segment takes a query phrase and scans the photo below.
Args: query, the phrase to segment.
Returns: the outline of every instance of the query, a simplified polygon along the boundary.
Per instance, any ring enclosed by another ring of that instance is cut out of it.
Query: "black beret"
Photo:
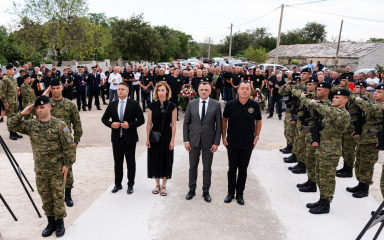
[[[384,85],[382,84],[378,84],[375,88],[375,89],[382,90],[384,89]]]
[[[61,79],[55,78],[50,81],[50,86],[58,86],[62,85],[61,81],[59,80]]]
[[[292,79],[295,81],[301,81],[301,77],[300,76],[296,76]]]
[[[37,97],[35,101],[35,105],[34,105],[35,107],[43,105],[50,103],[50,101],[48,97],[44,95]]]
[[[319,83],[317,86],[317,88],[326,88],[331,89],[331,85],[330,84],[326,82],[321,82],[323,83]]]
[[[27,78],[31,76],[29,74],[25,74],[23,77],[23,79],[26,79]]]
[[[365,81],[359,82],[361,81],[357,81],[353,84],[356,86],[357,85],[364,87],[367,87],[367,85]]]
[[[338,95],[345,96],[349,97],[350,96],[350,92],[348,90],[344,89],[339,89],[341,90],[337,90],[334,95],[334,96]]]
[[[307,82],[318,83],[319,82],[318,79],[312,78],[313,77],[309,78],[309,81]]]
[[[301,73],[305,72],[312,73],[312,69],[310,68],[305,68],[301,70]]]
[[[9,69],[13,69],[14,67],[14,65],[9,63],[10,64],[6,65],[6,69],[8,70]]]

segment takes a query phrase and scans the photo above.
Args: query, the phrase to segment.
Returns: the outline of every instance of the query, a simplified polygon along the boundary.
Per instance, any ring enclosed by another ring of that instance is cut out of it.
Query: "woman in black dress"
[[[156,184],[156,188],[151,192],[154,194],[160,193],[161,196],[167,196],[166,187],[167,179],[171,179],[174,151],[173,153],[176,128],[177,109],[175,104],[169,101],[171,94],[171,90],[169,85],[165,81],[161,81],[156,86],[154,92],[154,98],[156,101],[148,106],[147,137],[146,145],[148,149],[148,178],[155,178]],[[161,132],[160,142],[151,142],[149,139],[151,129],[157,132]],[[164,179],[160,190],[160,178]]]

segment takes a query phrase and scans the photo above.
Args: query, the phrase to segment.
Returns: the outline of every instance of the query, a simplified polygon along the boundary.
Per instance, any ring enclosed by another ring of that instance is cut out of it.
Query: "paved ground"
[[[155,185],[153,180],[146,178],[145,126],[139,128],[139,141],[137,149],[137,184],[133,195],[126,195],[126,189],[116,194],[110,194],[113,181],[113,160],[110,139],[110,130],[101,123],[102,111],[94,110],[90,112],[80,112],[84,131],[78,151],[77,160],[74,166],[75,186],[73,193],[75,207],[67,209],[68,216],[65,220],[67,230],[66,239],[106,239],[128,239],[193,239],[204,237],[211,239],[294,239],[296,229],[292,229],[284,222],[288,220],[284,214],[280,214],[279,209],[281,202],[276,202],[276,194],[279,194],[281,182],[276,185],[266,185],[265,179],[270,179],[261,173],[271,172],[274,178],[285,181],[287,174],[280,174],[280,170],[272,172],[265,159],[278,159],[279,166],[286,167],[281,161],[281,155],[275,151],[284,146],[283,122],[276,119],[267,119],[264,112],[263,127],[260,140],[252,158],[245,195],[246,205],[240,206],[235,202],[228,205],[223,203],[226,192],[226,181],[227,161],[225,149],[221,147],[214,157],[211,193],[213,200],[210,204],[203,202],[200,190],[192,201],[183,200],[187,192],[188,166],[188,155],[183,148],[182,133],[183,114],[181,113],[177,128],[174,174],[168,185],[168,197],[150,194]],[[8,160],[0,148],[0,190],[20,221],[14,222],[1,202],[0,205],[0,232],[4,240],[13,239],[39,239],[46,224],[46,218],[39,219],[29,201]],[[28,137],[15,141],[9,140],[4,122],[0,126],[0,132],[33,186],[35,188],[32,153]],[[370,192],[378,201],[382,200],[378,185],[380,172],[379,164],[375,172],[375,183]],[[311,215],[293,215],[299,223],[306,222]],[[37,193],[33,191],[32,196],[41,212],[41,202]],[[372,204],[372,199],[363,202]],[[300,195],[290,194],[300,199]],[[265,157],[257,158],[260,154]],[[201,185],[201,171],[199,180]],[[261,172],[255,171],[258,167]]]

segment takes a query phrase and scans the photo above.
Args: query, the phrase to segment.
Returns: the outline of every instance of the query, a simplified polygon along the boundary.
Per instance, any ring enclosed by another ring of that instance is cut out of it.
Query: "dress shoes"
[[[114,193],[115,193],[122,189],[122,186],[114,186],[114,187],[111,192]]]
[[[228,194],[224,200],[225,203],[229,203],[233,200],[231,199],[234,199],[234,195],[232,194]]]
[[[108,105],[105,101],[103,104],[104,105]]]
[[[211,203],[211,198],[209,192],[203,192],[202,197],[203,195],[204,200],[209,203],[210,201]]]
[[[237,195],[236,198],[238,204],[240,205],[244,205],[244,202],[243,195]]]
[[[133,186],[128,186],[127,192],[128,194],[132,194],[134,190],[133,191]]]
[[[190,200],[194,197],[196,193],[195,194],[195,190],[190,190],[187,194],[186,196],[186,200]]]
[[[98,110],[103,110],[100,108],[100,107],[96,109]]]

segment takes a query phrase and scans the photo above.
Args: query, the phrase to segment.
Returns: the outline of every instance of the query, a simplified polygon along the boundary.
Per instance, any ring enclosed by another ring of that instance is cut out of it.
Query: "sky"
[[[204,0],[185,1],[181,0],[158,1],[150,0],[139,1],[123,0],[87,0],[90,13],[104,13],[109,17],[117,17],[126,19],[135,14],[143,13],[144,19],[153,26],[166,25],[171,28],[182,31],[192,36],[195,41],[202,42],[208,42],[208,38],[211,38],[211,43],[218,43],[230,33],[230,26],[233,22],[233,33],[262,27],[266,27],[273,37],[277,37],[281,10],[280,6],[285,3],[281,32],[298,28],[303,28],[307,22],[315,21],[326,25],[327,41],[335,41],[339,33],[341,20],[344,20],[341,38],[342,41],[365,41],[371,38],[384,38],[384,4],[384,0],[328,0],[324,1],[314,0],[235,0],[208,1]],[[17,21],[13,16],[7,13],[6,9],[12,6],[12,0],[0,0],[1,5],[0,16],[0,24],[12,29]],[[14,0],[21,9],[25,0]],[[371,19],[376,21],[370,21],[359,19],[348,18],[345,16],[357,18]]]

